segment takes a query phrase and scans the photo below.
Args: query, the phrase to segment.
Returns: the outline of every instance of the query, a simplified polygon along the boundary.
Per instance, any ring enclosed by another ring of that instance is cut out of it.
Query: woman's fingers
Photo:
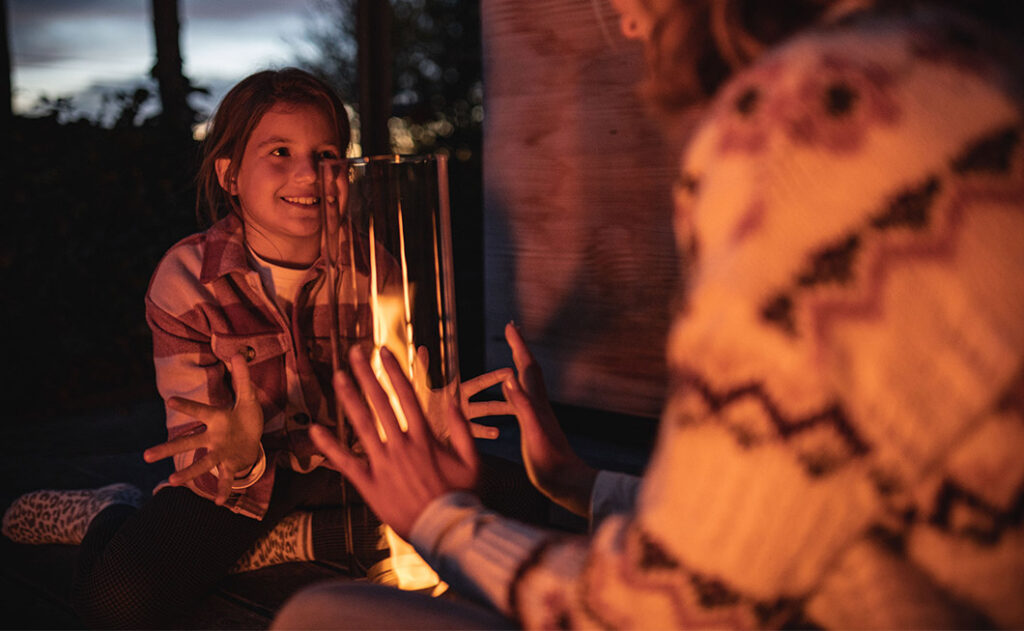
[[[350,364],[353,374],[367,400],[372,407],[388,439],[398,436],[402,433],[391,405],[390,399],[378,381],[363,350],[358,346],[354,346],[349,354]]]
[[[508,323],[505,328],[506,340],[513,353],[513,361],[519,374],[520,383],[530,394],[547,398],[542,372],[534,357],[526,345],[517,327],[513,323]]]
[[[343,410],[357,438],[369,455],[376,455],[381,451],[382,445],[373,416],[359,390],[351,379],[341,371],[334,375],[333,381],[339,408]]]
[[[432,436],[427,427],[418,398],[412,385],[409,381],[395,357],[386,347],[382,347],[380,352],[383,366],[397,397],[408,426],[409,436],[418,441],[429,440]],[[390,431],[388,435],[389,441],[391,437]]]
[[[550,442],[550,437],[541,418],[534,407],[533,402],[517,381],[509,380],[502,386],[506,397],[515,410],[515,414],[521,433],[521,439],[525,444],[538,445]]]

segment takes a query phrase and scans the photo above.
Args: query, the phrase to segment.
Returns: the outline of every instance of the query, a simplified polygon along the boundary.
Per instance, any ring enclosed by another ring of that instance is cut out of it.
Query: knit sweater
[[[447,582],[475,590],[528,627],[730,628],[811,625],[846,628],[1024,626],[1024,145],[1020,97],[1012,91],[987,35],[962,20],[927,12],[893,17],[859,16],[800,35],[764,56],[721,89],[683,158],[675,193],[674,230],[690,276],[666,344],[671,381],[657,445],[632,512],[607,518],[590,537],[561,537],[490,516],[463,493],[437,499],[418,520],[411,540]],[[474,533],[458,551],[450,543],[471,525]]]

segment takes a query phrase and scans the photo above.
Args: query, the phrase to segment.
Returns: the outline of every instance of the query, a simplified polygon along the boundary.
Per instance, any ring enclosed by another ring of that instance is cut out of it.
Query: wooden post
[[[357,22],[360,134],[363,155],[377,155],[391,153],[391,147],[388,122],[391,112],[392,90],[391,20],[391,8],[389,0],[358,0]]]

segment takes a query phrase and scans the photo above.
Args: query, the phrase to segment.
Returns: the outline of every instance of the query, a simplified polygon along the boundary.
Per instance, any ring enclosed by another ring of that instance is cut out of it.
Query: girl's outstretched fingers
[[[309,430],[310,437],[314,444],[334,466],[362,492],[369,477],[369,469],[367,463],[352,454],[324,427],[315,423]]]
[[[143,453],[144,460],[148,463],[153,463],[180,453],[196,449],[204,445],[205,441],[201,434],[206,430],[201,428],[200,430],[188,433],[163,443],[147,448]]]
[[[477,394],[514,376],[513,370],[506,366],[462,382],[460,386],[463,409],[463,413],[467,419],[471,419],[489,416],[511,415],[515,412],[506,401],[481,401],[475,402],[468,400]],[[475,424],[471,425],[474,436],[481,438],[498,438],[498,429],[496,428]]]

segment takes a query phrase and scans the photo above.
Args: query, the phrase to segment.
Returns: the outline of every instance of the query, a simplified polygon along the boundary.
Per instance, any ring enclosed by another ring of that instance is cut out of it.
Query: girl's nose
[[[311,157],[299,160],[296,165],[296,169],[292,176],[299,182],[312,182],[316,180],[317,174],[317,166],[316,159],[311,156]]]

